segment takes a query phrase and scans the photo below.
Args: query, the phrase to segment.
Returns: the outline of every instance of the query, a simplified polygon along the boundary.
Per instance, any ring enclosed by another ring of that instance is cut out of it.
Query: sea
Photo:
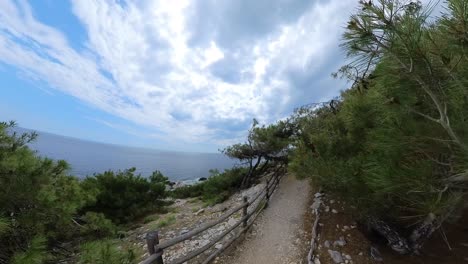
[[[36,141],[29,145],[31,149],[36,150],[39,155],[56,160],[65,160],[70,164],[71,168],[69,174],[82,178],[109,170],[117,171],[135,167],[137,173],[145,177],[149,176],[154,170],[159,170],[172,181],[179,181],[189,183],[194,182],[203,177],[209,177],[209,169],[217,169],[222,172],[225,169],[231,168],[235,165],[235,161],[219,153],[202,153],[180,152],[134,147],[115,145],[95,142],[74,138],[43,132],[37,132],[39,135]],[[31,132],[32,130],[21,128],[14,128],[18,132]]]

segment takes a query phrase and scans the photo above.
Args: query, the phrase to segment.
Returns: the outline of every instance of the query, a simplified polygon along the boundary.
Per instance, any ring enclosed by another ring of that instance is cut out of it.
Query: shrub
[[[100,213],[91,212],[87,212],[81,219],[86,223],[81,230],[81,232],[84,236],[94,238],[99,238],[110,237],[116,234],[117,228],[112,221],[106,218],[104,214]]]
[[[83,264],[106,264],[110,263],[121,264],[127,264],[136,263],[136,258],[134,252],[131,250],[124,250],[120,249],[109,240],[103,240],[99,241],[95,241],[86,243],[81,246],[80,257],[78,263]]]
[[[134,175],[135,167],[127,170],[116,172],[109,171],[86,178],[81,184],[87,188],[97,191],[96,201],[85,208],[86,211],[100,212],[116,223],[127,223],[145,215],[150,212],[161,208],[165,204],[160,200],[166,197],[165,186],[167,179],[159,172],[155,172],[149,179],[145,178],[140,175]]]
[[[170,196],[181,199],[195,197],[201,197],[203,201],[212,204],[221,202],[225,200],[234,192],[240,189],[243,177],[247,171],[247,168],[238,167],[226,170],[221,174],[216,170],[210,171],[211,175],[206,181],[188,186],[184,186],[171,191]]]
[[[91,202],[94,198],[92,194],[83,189],[76,178],[65,175],[68,166],[65,161],[55,161],[39,157],[25,145],[36,138],[36,134],[32,133],[18,134],[11,130],[16,124],[11,123],[0,123],[0,227],[0,262],[8,263],[13,255],[16,254],[15,260],[28,259],[31,254],[37,257],[38,250],[31,250],[41,245],[54,246],[53,241],[70,238],[76,232],[78,227],[72,220],[76,215],[77,211],[85,204]]]

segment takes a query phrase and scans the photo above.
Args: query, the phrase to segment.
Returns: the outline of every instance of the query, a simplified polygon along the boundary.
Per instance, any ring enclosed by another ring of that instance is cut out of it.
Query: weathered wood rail
[[[281,179],[285,173],[284,169],[280,167],[272,173],[272,175],[267,179],[266,186],[250,200],[244,196],[242,204],[239,205],[225,213],[217,219],[206,223],[184,234],[166,241],[159,242],[158,231],[148,232],[146,238],[148,250],[150,256],[139,264],[181,264],[194,258],[202,254],[233,231],[240,226],[240,231],[236,233],[228,240],[224,242],[221,248],[217,249],[208,256],[202,263],[207,264],[213,260],[237,239],[250,228],[261,211],[268,206],[269,199],[277,187]],[[163,256],[164,250],[177,244],[188,240],[201,233],[225,221],[232,215],[242,210],[242,217],[233,225],[214,238],[207,244],[191,252],[176,259],[169,263],[164,263]]]

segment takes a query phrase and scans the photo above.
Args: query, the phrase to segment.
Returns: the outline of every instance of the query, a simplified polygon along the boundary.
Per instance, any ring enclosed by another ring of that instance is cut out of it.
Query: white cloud
[[[73,0],[73,11],[86,28],[88,38],[85,51],[76,51],[61,32],[36,20],[26,1],[17,5],[9,1],[1,1],[0,6],[0,60],[48,83],[55,88],[73,96],[93,106],[153,130],[165,133],[169,139],[182,139],[188,142],[216,142],[221,144],[239,137],[241,128],[231,131],[230,123],[245,124],[255,117],[265,122],[270,122],[281,117],[296,106],[293,90],[311,94],[307,87],[295,87],[288,74],[295,71],[313,73],[337,57],[336,52],[341,29],[357,0],[342,0],[320,1],[296,12],[296,16],[285,21],[271,19],[268,23],[279,23],[256,35],[254,31],[248,33],[249,37],[244,39],[239,35],[233,48],[222,44],[218,38],[231,34],[219,27],[197,28],[188,20],[189,16],[205,17],[203,13],[195,14],[194,2],[186,0],[158,1],[127,1],[121,5],[112,0]],[[192,44],[193,33],[212,30],[205,44]],[[229,9],[220,9],[220,12],[229,12]],[[269,9],[263,14],[257,14],[268,16]],[[221,13],[217,19],[224,18]],[[280,1],[285,6],[290,4]]]

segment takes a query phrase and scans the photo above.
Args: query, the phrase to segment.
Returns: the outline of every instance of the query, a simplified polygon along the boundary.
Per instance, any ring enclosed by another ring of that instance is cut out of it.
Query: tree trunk
[[[425,220],[420,226],[413,230],[413,231],[409,239],[411,244],[411,248],[414,253],[418,253],[418,252],[422,247],[423,245],[433,233],[437,228],[436,218],[434,214],[430,213]]]
[[[375,231],[382,236],[387,240],[388,244],[392,249],[400,254],[407,254],[411,252],[407,239],[399,235],[398,232],[391,227],[383,221],[374,218],[370,218],[368,223],[371,229]]]

